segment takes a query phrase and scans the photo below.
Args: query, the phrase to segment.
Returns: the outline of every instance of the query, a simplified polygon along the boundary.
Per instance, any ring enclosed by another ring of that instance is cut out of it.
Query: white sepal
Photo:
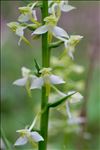
[[[40,78],[36,78],[34,81],[33,79],[30,89],[41,89],[41,88],[43,85],[43,78],[41,76]]]
[[[33,132],[30,133],[30,134],[35,142],[44,141],[43,137],[37,132],[35,131]]]
[[[35,30],[32,34],[32,35],[35,34],[42,34],[47,32],[48,30],[48,29],[47,25],[44,25],[40,27]]]
[[[31,70],[25,67],[23,67],[21,68],[22,76],[25,77],[29,76],[30,71]]]
[[[14,85],[22,86],[26,86],[25,85],[27,81],[27,77],[25,77],[20,79],[19,79],[13,82]]]
[[[32,13],[35,20],[37,20],[36,11],[37,10],[33,10]]]
[[[19,22],[25,22],[29,21],[30,17],[29,14],[21,14],[18,19]]]
[[[76,8],[70,5],[68,5],[68,3],[62,1],[60,6],[62,11],[64,12],[68,12],[74,9]]]
[[[57,26],[54,27],[52,32],[53,32],[55,36],[64,37],[69,38],[69,37],[66,31],[63,29]]]
[[[54,75],[50,75],[49,79],[50,77],[50,82],[53,84],[61,84],[66,82],[63,80],[58,76]]]
[[[28,141],[27,137],[25,136],[21,136],[23,137],[19,137],[16,141],[14,145],[17,146],[23,145],[27,143]]]
[[[70,103],[75,103],[80,102],[83,98],[83,96],[78,92],[76,93],[75,94],[71,96]]]
[[[16,30],[16,35],[20,36],[21,38],[24,34],[24,31],[23,30],[27,27],[18,27]]]

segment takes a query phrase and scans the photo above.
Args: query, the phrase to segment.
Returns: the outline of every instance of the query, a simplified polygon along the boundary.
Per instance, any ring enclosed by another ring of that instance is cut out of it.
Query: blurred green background
[[[72,69],[70,72],[70,63],[73,67],[73,62],[70,60],[63,60],[65,64],[64,69],[66,75],[65,77],[67,81],[68,87],[63,89],[66,91],[78,89],[84,96],[84,101],[80,104],[71,109],[78,109],[80,115],[86,115],[87,121],[84,126],[78,125],[78,128],[67,124],[67,118],[65,114],[61,112],[56,109],[50,111],[50,126],[49,131],[48,146],[48,150],[100,150],[100,64],[100,57],[99,53],[100,47],[100,21],[99,17],[100,13],[100,2],[94,1],[72,1],[69,3],[78,8],[67,13],[63,13],[59,22],[59,26],[63,28],[70,34],[82,35],[84,37],[80,43],[77,47],[75,54],[75,64],[80,65],[84,67],[84,72],[80,74],[75,73]],[[32,49],[28,46],[23,42],[22,42],[20,47],[17,46],[18,37],[12,33],[7,26],[7,22],[16,21],[19,15],[18,8],[19,6],[23,6],[27,3],[24,1],[1,1],[2,6],[1,13],[1,76],[1,123],[6,136],[12,145],[15,141],[17,137],[16,130],[22,129],[27,125],[31,124],[33,118],[38,112],[40,108],[41,98],[41,92],[38,90],[33,90],[32,93],[33,98],[31,100],[28,96],[24,88],[17,87],[11,84],[16,80],[21,77],[21,73],[20,69],[23,66],[33,69],[34,67],[34,57],[41,65],[41,39],[36,40],[32,40],[31,36],[31,32],[26,31],[25,35],[30,41],[32,45]],[[54,56],[59,56],[58,49],[60,53],[64,46],[59,46],[61,47],[57,49],[51,51]],[[85,136],[78,134],[74,128],[82,129],[85,130]],[[27,147],[17,148],[12,148],[16,150],[22,149],[27,150],[32,148],[28,145]],[[37,10],[38,17],[40,18],[39,12],[41,11]],[[54,70],[60,74],[59,69]],[[53,57],[51,63],[53,65]],[[68,65],[68,61],[70,62]]]

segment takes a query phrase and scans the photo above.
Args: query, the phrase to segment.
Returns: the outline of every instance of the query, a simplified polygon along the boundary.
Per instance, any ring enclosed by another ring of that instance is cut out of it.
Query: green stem
[[[45,150],[47,149],[47,145],[48,129],[48,122],[49,110],[47,106],[48,104],[48,96],[46,96],[46,89],[44,86],[42,89],[42,97],[41,108],[41,112],[43,111],[42,115],[41,113],[40,126],[40,133],[44,139],[44,141],[39,142],[39,150]],[[50,55],[48,47],[48,33],[46,33],[42,35],[42,67],[49,67],[50,56],[48,55]],[[41,8],[42,12],[42,21],[44,25],[44,18],[48,16],[48,1],[46,0],[45,1],[43,0],[43,7]]]

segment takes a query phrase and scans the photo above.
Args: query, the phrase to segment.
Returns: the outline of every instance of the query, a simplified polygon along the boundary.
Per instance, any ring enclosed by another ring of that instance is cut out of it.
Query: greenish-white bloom
[[[69,5],[67,0],[65,1],[60,0],[62,1],[55,0],[57,1],[50,1],[49,4],[50,9],[49,7],[49,13],[54,14],[52,15],[59,14],[60,11],[67,12],[71,11],[72,10],[76,8],[74,7],[70,5]]]
[[[56,37],[59,39],[64,42],[65,48],[65,52],[67,52],[69,56],[73,59],[74,59],[73,52],[74,54],[75,48],[75,47],[83,37],[84,36],[76,35],[71,35],[69,38],[69,39],[64,38],[60,37]],[[65,54],[65,53],[64,52],[64,54]]]
[[[83,96],[78,92],[74,94],[68,99],[70,100],[66,102],[66,112],[68,116],[69,120],[67,121],[70,123],[77,123],[82,121],[84,121],[80,119],[82,118],[77,118],[73,116],[70,110],[70,104],[73,104],[79,102],[83,99]],[[71,91],[69,92],[67,93],[69,94],[71,94],[76,91]]]
[[[66,31],[63,29],[57,26],[56,25],[58,20],[55,16],[51,15],[47,17],[43,20],[46,22],[45,25],[41,26],[35,30],[32,34],[32,35],[35,34],[43,34],[47,32],[48,32],[54,36],[67,37],[69,37]]]
[[[33,132],[28,129],[23,129],[21,130],[17,130],[16,133],[17,131],[20,135],[20,136],[16,141],[14,145],[17,146],[24,145],[29,141],[31,143],[37,142],[35,143],[42,141],[44,141],[43,137],[37,132],[35,131]]]
[[[80,102],[83,98],[83,96],[78,92],[74,94],[73,94],[70,99],[70,103],[75,103]],[[68,93],[71,94],[71,92]]]
[[[19,7],[19,10],[21,14],[18,19],[19,22],[25,22],[30,21],[34,22],[34,20],[37,20],[36,11],[37,10],[33,10],[33,9],[37,3],[36,1],[35,4],[34,2],[32,6],[27,5],[29,6],[21,7]]]
[[[14,85],[21,86],[27,86],[28,83],[31,84],[31,82],[37,78],[36,76],[31,74],[31,70],[27,69],[29,68],[23,67],[21,69],[22,74],[22,78],[19,79],[13,82]]]
[[[15,31],[15,34],[19,37],[20,37],[19,41],[18,42],[19,47],[22,40],[23,40],[28,44],[30,45],[28,40],[24,37],[24,29],[25,31],[26,27],[22,26],[17,22],[11,22],[7,24],[8,26],[8,28],[9,26],[14,33]]]
[[[50,90],[50,86],[53,84],[62,84],[66,82],[63,80],[58,76],[51,74],[51,68],[42,68],[44,69],[40,70],[41,75],[38,79],[37,77],[35,80],[34,79],[31,85],[31,89],[37,89],[35,88],[41,89],[42,86],[45,86],[46,88],[46,93],[49,94]]]

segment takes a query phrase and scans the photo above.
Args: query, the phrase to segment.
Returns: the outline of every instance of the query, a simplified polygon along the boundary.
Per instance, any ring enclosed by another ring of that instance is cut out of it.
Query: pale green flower
[[[31,89],[37,89],[35,88],[39,89],[43,88],[41,87],[44,86],[46,87],[46,94],[47,96],[50,92],[50,86],[53,84],[62,84],[66,82],[64,81],[58,76],[51,74],[51,68],[42,68],[44,69],[40,70],[41,75],[38,79],[37,77],[35,80],[34,79],[31,85]]]
[[[64,56],[66,52],[67,52],[69,56],[73,59],[74,59],[73,52],[74,54],[75,48],[75,47],[83,37],[84,36],[76,35],[72,35],[68,38],[70,39],[66,39],[61,37],[56,37],[59,39],[64,42],[65,47]]]
[[[36,10],[33,10],[35,6],[37,3],[36,1],[35,4],[34,2],[32,6],[27,5],[29,6],[19,7],[19,10],[21,14],[18,19],[19,22],[23,22],[32,21],[32,22],[37,21]]]
[[[31,82],[37,78],[36,76],[31,74],[31,70],[27,69],[26,67],[22,67],[21,70],[22,74],[22,78],[19,79],[13,82],[14,85],[21,86],[27,86],[28,83],[31,84]]]
[[[66,12],[70,11],[74,9],[76,8],[72,6],[70,5],[69,5],[67,0],[66,1],[62,1],[62,0],[60,2],[60,7],[61,11]]]
[[[68,12],[76,8],[74,7],[70,5],[69,5],[67,0],[65,1],[60,0],[62,1],[60,1],[56,0],[54,1],[50,1],[49,4],[49,13],[54,15],[60,17],[60,12],[63,11],[64,12]]]
[[[78,92],[76,93],[75,94],[71,96],[70,101],[70,103],[75,103],[80,102],[83,98],[83,96]],[[71,94],[71,92],[67,92],[70,94]],[[73,91],[72,90],[72,92],[73,92]]]
[[[32,35],[35,34],[43,34],[47,32],[48,32],[54,36],[67,37],[69,37],[66,31],[61,28],[57,26],[56,25],[58,20],[55,16],[51,15],[47,17],[43,20],[46,22],[45,25],[42,26],[36,29],[32,34]]]
[[[20,136],[17,140],[14,145],[16,146],[25,145],[29,140],[29,142],[34,144],[35,141],[36,143],[42,141],[44,141],[43,137],[37,132],[35,131],[33,132],[28,129],[23,129],[21,130],[17,130],[16,133],[17,131],[20,135]]]
[[[8,26],[9,27],[10,27],[13,32],[15,32],[16,35],[20,37],[19,41],[18,42],[19,47],[22,40],[23,40],[29,45],[30,45],[29,41],[24,37],[24,29],[25,31],[26,27],[22,26],[17,22],[11,22],[7,24]]]
[[[86,121],[84,117],[80,117],[74,116],[71,112],[70,108],[70,104],[74,104],[80,102],[83,98],[83,96],[78,92],[74,94],[68,99],[70,100],[66,102],[66,111],[68,118],[68,124],[77,124],[84,123]],[[70,92],[67,93],[69,94],[74,93],[72,92],[74,91],[70,91]]]
[[[32,14],[22,14],[18,17],[18,21],[21,22],[28,22],[29,20],[33,21],[34,18],[37,22],[36,10],[34,10],[33,9]]]

